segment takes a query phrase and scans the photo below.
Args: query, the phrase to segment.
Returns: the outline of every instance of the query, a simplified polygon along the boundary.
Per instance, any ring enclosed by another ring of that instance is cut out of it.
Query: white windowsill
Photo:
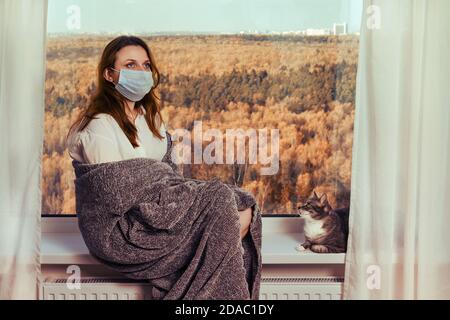
[[[309,251],[301,252],[295,251],[295,246],[303,241],[302,226],[302,222],[299,218],[271,217],[263,217],[262,258],[263,264],[343,264],[345,261],[345,254],[319,254]],[[90,255],[86,246],[78,229],[76,218],[42,218],[43,228],[42,226],[41,260],[41,264],[70,264],[85,265],[100,264],[97,260]]]

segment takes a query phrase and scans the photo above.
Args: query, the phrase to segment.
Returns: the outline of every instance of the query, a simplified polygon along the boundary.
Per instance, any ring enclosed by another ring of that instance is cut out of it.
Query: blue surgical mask
[[[118,82],[115,87],[118,92],[123,96],[129,100],[135,102],[142,100],[145,95],[149,93],[153,85],[153,78],[151,72],[126,69],[116,70],[112,68],[111,69],[120,73]]]

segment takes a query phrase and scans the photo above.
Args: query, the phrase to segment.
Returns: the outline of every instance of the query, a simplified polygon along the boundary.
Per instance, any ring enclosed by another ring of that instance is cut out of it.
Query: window
[[[162,82],[158,91],[163,103],[163,114],[170,130],[201,128],[203,133],[212,128],[224,134],[229,130],[254,130],[260,139],[263,129],[267,129],[268,155],[278,155],[279,161],[278,169],[273,161],[249,164],[250,144],[248,139],[245,150],[246,165],[237,165],[226,161],[224,152],[224,164],[183,164],[184,175],[202,179],[218,176],[226,182],[235,182],[255,195],[264,214],[296,214],[296,204],[303,201],[314,190],[320,193],[326,192],[333,207],[349,206],[350,195],[351,165],[355,88],[362,0],[262,0],[258,1],[222,0],[218,1],[198,0],[188,1],[106,0],[49,0],[44,154],[43,158],[42,205],[43,213],[51,215],[67,215],[75,213],[74,176],[70,158],[64,145],[64,138],[81,108],[86,106],[96,87],[96,66],[103,48],[111,39],[120,34],[135,34],[145,39],[153,52],[162,76]],[[263,174],[261,169],[271,165],[273,174]],[[204,139],[201,143],[205,150],[210,142]]]

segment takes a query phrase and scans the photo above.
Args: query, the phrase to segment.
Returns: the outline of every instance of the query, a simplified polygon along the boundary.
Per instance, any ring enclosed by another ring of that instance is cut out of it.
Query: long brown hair
[[[140,46],[145,50],[150,60],[150,67],[152,72],[156,79],[153,87],[149,93],[140,101],[136,102],[135,107],[138,107],[138,112],[142,114],[141,106],[146,110],[145,118],[151,132],[160,139],[164,139],[159,130],[160,126],[163,122],[160,110],[160,98],[155,94],[155,90],[160,82],[160,74],[155,62],[154,57],[148,46],[142,39],[132,36],[120,36],[111,41],[105,48],[102,54],[97,70],[97,89],[86,109],[82,111],[77,119],[72,125],[66,138],[66,140],[74,128],[78,128],[78,131],[82,131],[97,114],[104,113],[111,115],[115,119],[126,135],[133,147],[138,147],[137,138],[137,130],[134,124],[130,121],[125,112],[125,102],[123,97],[117,91],[113,83],[107,81],[103,75],[106,68],[114,68],[117,52],[127,46]],[[156,117],[161,121],[157,124]]]

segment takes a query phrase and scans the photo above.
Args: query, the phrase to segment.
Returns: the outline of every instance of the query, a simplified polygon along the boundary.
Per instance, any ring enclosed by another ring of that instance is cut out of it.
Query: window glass
[[[320,194],[326,192],[333,208],[349,206],[355,92],[362,0],[193,0],[189,1],[109,0],[49,0],[45,127],[42,186],[42,213],[53,215],[75,214],[74,176],[71,160],[64,144],[67,131],[96,89],[96,67],[104,46],[116,36],[125,34],[141,36],[152,50],[162,77],[157,91],[162,100],[162,112],[170,132],[177,132],[182,142],[182,130],[188,130],[192,137],[191,160],[182,165],[183,175],[200,179],[219,177],[225,182],[236,183],[254,194],[264,214],[295,214],[297,205],[303,201],[315,190]],[[235,139],[235,157],[231,157],[227,143],[240,128],[245,135],[243,149]],[[218,162],[223,151],[222,164],[208,164],[212,159]],[[243,153],[245,164],[235,163]],[[194,155],[196,151],[201,155],[194,164]],[[213,143],[221,139],[223,146]],[[194,149],[194,140],[200,142]]]

